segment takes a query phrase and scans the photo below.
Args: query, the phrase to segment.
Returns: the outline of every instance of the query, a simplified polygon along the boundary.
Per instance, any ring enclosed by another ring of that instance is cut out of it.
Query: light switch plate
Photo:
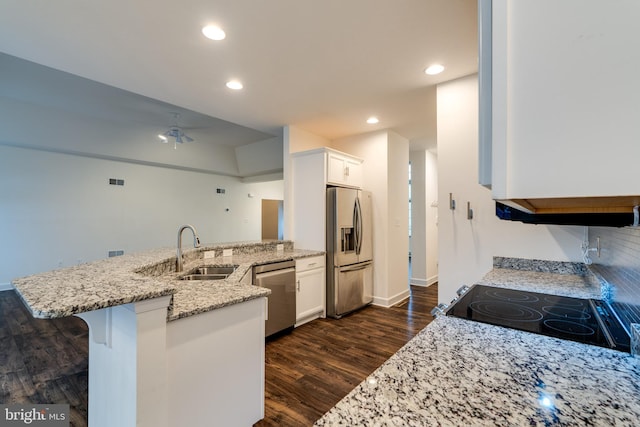
[[[204,258],[206,259],[210,258],[214,258],[215,256],[215,251],[205,251],[204,254]]]
[[[284,245],[282,244],[278,244],[276,245],[276,249],[279,253],[280,252],[284,251]]]

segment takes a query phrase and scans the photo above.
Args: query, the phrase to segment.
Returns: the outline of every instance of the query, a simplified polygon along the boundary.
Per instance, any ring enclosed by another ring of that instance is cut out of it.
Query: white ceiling
[[[185,0],[181,1],[151,0],[3,0],[0,5],[0,51],[12,55],[206,115],[235,123],[272,135],[281,135],[282,126],[290,124],[330,139],[381,129],[392,129],[410,140],[413,148],[434,146],[436,137],[435,84],[473,73],[477,70],[477,35],[476,0]],[[228,37],[222,42],[207,40],[200,32],[202,26],[213,22],[224,28]],[[436,61],[447,68],[439,76],[426,76],[422,70]],[[243,91],[231,91],[224,86],[230,78],[237,78],[245,84]],[[372,114],[381,118],[376,126],[364,122]]]

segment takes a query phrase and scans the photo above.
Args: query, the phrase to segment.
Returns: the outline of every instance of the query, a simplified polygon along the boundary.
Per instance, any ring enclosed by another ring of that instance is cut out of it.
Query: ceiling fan
[[[177,125],[179,117],[179,113],[172,113],[174,117],[174,125],[170,126],[168,130],[163,133],[158,135],[158,138],[164,143],[168,143],[170,138],[174,140],[174,149],[176,149],[178,143],[191,142],[195,141],[184,132],[182,128]]]

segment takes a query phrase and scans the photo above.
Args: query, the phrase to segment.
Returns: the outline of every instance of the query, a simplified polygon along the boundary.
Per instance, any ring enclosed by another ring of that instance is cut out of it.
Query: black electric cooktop
[[[446,314],[471,320],[535,333],[623,351],[630,351],[630,338],[607,303],[601,300],[583,299],[480,285],[474,285],[447,310]]]

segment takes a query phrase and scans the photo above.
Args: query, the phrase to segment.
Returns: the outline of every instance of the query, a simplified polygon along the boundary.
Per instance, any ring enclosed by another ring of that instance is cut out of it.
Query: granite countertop
[[[267,289],[255,286],[247,286],[239,283],[245,274],[251,274],[251,268],[256,265],[278,262],[320,255],[324,255],[324,252],[294,249],[280,252],[272,251],[235,255],[228,257],[221,256],[190,262],[184,265],[184,273],[173,273],[177,288],[173,298],[173,305],[169,313],[168,320],[174,320],[260,297],[267,296],[271,291]],[[181,281],[178,277],[199,266],[224,266],[227,265],[237,265],[236,270],[227,279],[211,281]]]
[[[600,425],[635,426],[640,418],[640,361],[628,353],[447,316],[439,316],[318,421],[315,426],[547,426],[556,425],[569,426]],[[569,290],[570,296],[591,297],[600,295],[600,285],[588,271],[569,272],[556,269],[537,269],[522,265],[497,265],[480,283],[563,295]]]
[[[54,318],[65,317],[80,313],[169,295],[173,296],[168,313],[168,320],[174,320],[222,307],[265,296],[271,293],[268,289],[245,285],[239,282],[253,265],[323,255],[323,252],[294,249],[291,241],[275,242],[241,242],[207,245],[197,249],[184,249],[184,272],[175,273],[175,248],[160,248],[97,261],[16,279],[11,282],[35,318]],[[178,277],[201,265],[237,265],[236,270],[227,279],[212,281],[181,281]],[[233,249],[234,255],[230,257],[221,257],[222,249]],[[276,251],[276,244],[284,244],[284,250]],[[204,258],[206,252],[216,256]]]

